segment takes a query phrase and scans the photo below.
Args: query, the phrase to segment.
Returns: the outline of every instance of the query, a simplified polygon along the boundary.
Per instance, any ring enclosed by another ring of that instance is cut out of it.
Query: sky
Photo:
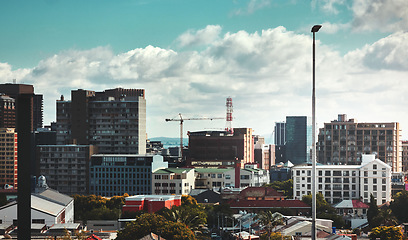
[[[264,136],[267,142],[272,141],[275,122],[285,121],[286,116],[311,116],[312,74],[312,26],[318,24],[323,26],[316,35],[316,122],[318,128],[344,114],[361,122],[400,122],[402,139],[408,139],[408,0],[227,0],[127,0],[115,1],[101,0],[1,0],[0,5],[0,83],[15,82],[34,85],[35,93],[44,95],[44,125],[56,120],[56,101],[62,95],[69,100],[71,90],[82,89],[100,91],[117,87],[146,89],[147,137],[179,137],[179,122],[165,122],[165,118],[177,118],[180,112],[184,118],[226,117],[226,98],[231,96],[234,108],[232,127],[251,127],[255,134]],[[225,128],[225,120],[194,120],[184,122],[184,132]]]

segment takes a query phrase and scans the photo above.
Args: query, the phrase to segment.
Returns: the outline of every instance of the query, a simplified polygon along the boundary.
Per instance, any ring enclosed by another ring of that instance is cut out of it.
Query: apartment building
[[[97,152],[96,147],[89,145],[39,145],[37,148],[37,165],[36,174],[45,176],[47,178],[47,182],[50,187],[64,194],[70,195],[77,194],[89,194],[89,166],[91,155]]]
[[[1,188],[6,188],[13,187],[17,188],[17,134],[14,128],[0,128],[0,184]]]
[[[403,172],[407,172],[408,170],[408,141],[402,141],[402,170]]]
[[[370,201],[370,195],[373,194],[377,201],[377,205],[391,201],[391,167],[379,159],[375,159],[375,155],[362,155],[362,165],[316,165],[317,191],[322,193],[328,202],[332,204],[337,203],[343,200],[347,200],[358,199],[366,203]],[[303,196],[311,193],[312,186],[311,165],[301,165],[292,167],[294,196],[295,199],[302,199]]]
[[[173,194],[188,195],[191,190],[195,188],[195,180],[194,169],[190,168],[167,168],[163,169],[159,169],[152,173],[152,192],[157,195],[164,195]]]
[[[324,128],[319,129],[317,148],[317,162],[329,165],[340,165],[347,164],[360,165],[361,163],[363,154],[375,154],[377,158],[383,161],[392,167],[392,171],[399,172],[402,170],[402,163],[400,133],[399,123],[395,122],[389,123],[359,123],[354,119],[347,119],[346,114],[339,114],[338,119],[324,124]]]
[[[122,195],[127,192],[130,195],[148,195],[152,194],[152,173],[161,168],[168,168],[168,163],[163,161],[163,157],[158,155],[117,154],[95,154],[91,157],[90,168],[90,194],[100,195],[110,197],[117,195]]]

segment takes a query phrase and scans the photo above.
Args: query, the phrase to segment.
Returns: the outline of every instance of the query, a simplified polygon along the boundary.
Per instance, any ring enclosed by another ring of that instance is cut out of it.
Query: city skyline
[[[312,37],[310,30],[313,25],[322,24],[322,28],[316,35],[316,115],[317,129],[322,128],[324,123],[335,120],[338,114],[346,114],[360,122],[400,122],[403,139],[408,139],[408,112],[406,112],[408,84],[404,82],[408,77],[408,16],[404,13],[408,7],[407,1],[385,1],[351,0],[275,1],[271,0],[229,1],[193,1],[179,0],[170,2],[161,0],[141,1],[43,1],[0,1],[1,32],[0,47],[0,83],[11,83],[15,78],[17,83],[34,84],[35,93],[44,95],[44,125],[56,120],[56,102],[62,94],[69,100],[71,90],[82,89],[98,91],[120,87],[146,89],[147,137],[179,137],[179,124],[172,122],[165,123],[165,118],[177,118],[179,112],[185,117],[226,117],[225,98],[232,97],[234,107],[232,127],[249,127],[270,142],[275,122],[285,121],[286,116],[311,116],[311,71]],[[185,121],[184,133],[212,128],[221,129],[225,127],[225,121]]]

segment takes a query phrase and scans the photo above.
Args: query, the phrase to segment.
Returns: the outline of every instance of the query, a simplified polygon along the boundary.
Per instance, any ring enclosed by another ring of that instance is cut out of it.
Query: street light
[[[312,232],[311,230],[312,236],[312,240],[316,240],[317,238],[316,223],[316,135],[315,137],[316,132],[315,111],[315,33],[319,31],[319,29],[323,26],[319,25],[314,25],[311,30],[313,34],[313,79],[312,102]]]

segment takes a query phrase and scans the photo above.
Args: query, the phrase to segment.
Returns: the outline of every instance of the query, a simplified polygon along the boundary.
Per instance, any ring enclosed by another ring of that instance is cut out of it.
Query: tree
[[[267,228],[267,234],[269,235],[272,231],[272,230],[275,226],[283,224],[283,216],[282,214],[278,212],[267,211],[263,211],[256,215],[255,219],[258,219],[261,224]]]
[[[164,208],[158,213],[163,216],[166,220],[185,224],[187,226],[194,231],[197,231],[204,226],[207,220],[207,216],[204,210],[205,209],[198,205],[182,205],[180,206],[174,206],[170,209]]]
[[[274,188],[275,190],[282,191],[282,193],[290,199],[293,198],[293,180],[291,179],[284,181],[275,181],[269,184],[267,184],[264,186]]]
[[[281,233],[277,232],[274,232],[270,233],[266,233],[261,235],[260,240],[290,240],[291,238],[291,236],[283,236]]]
[[[405,191],[399,192],[393,197],[394,201],[390,203],[390,208],[394,214],[397,219],[401,222],[408,222],[408,192],[404,190]]]
[[[317,218],[329,219],[333,220],[333,226],[340,228],[344,226],[344,221],[342,217],[337,214],[335,209],[328,203],[327,202],[321,193],[316,194],[316,214]],[[311,206],[312,204],[312,195],[311,194],[303,196],[302,201]]]
[[[197,201],[196,200],[196,199],[189,195],[182,195],[181,200],[181,205],[187,205],[189,206],[194,205],[198,205]]]
[[[403,239],[403,235],[402,231],[400,227],[390,226],[379,226],[381,227],[377,227],[373,228],[369,236],[371,240],[372,239],[374,240],[378,238],[379,238],[382,240],[401,240]]]
[[[128,223],[124,229],[118,232],[116,240],[133,240],[139,239],[153,232],[154,233],[159,235],[168,240],[177,240],[190,239],[194,240],[196,239],[193,232],[186,225],[182,223],[176,223],[171,221],[167,221],[164,217],[157,214],[151,214],[147,213],[137,217],[135,221]]]
[[[372,194],[370,196],[369,210],[368,208],[367,214],[367,218],[369,225],[370,228],[372,228],[376,227],[380,225],[379,218],[377,217],[379,214],[378,205],[377,207],[376,200]]]

